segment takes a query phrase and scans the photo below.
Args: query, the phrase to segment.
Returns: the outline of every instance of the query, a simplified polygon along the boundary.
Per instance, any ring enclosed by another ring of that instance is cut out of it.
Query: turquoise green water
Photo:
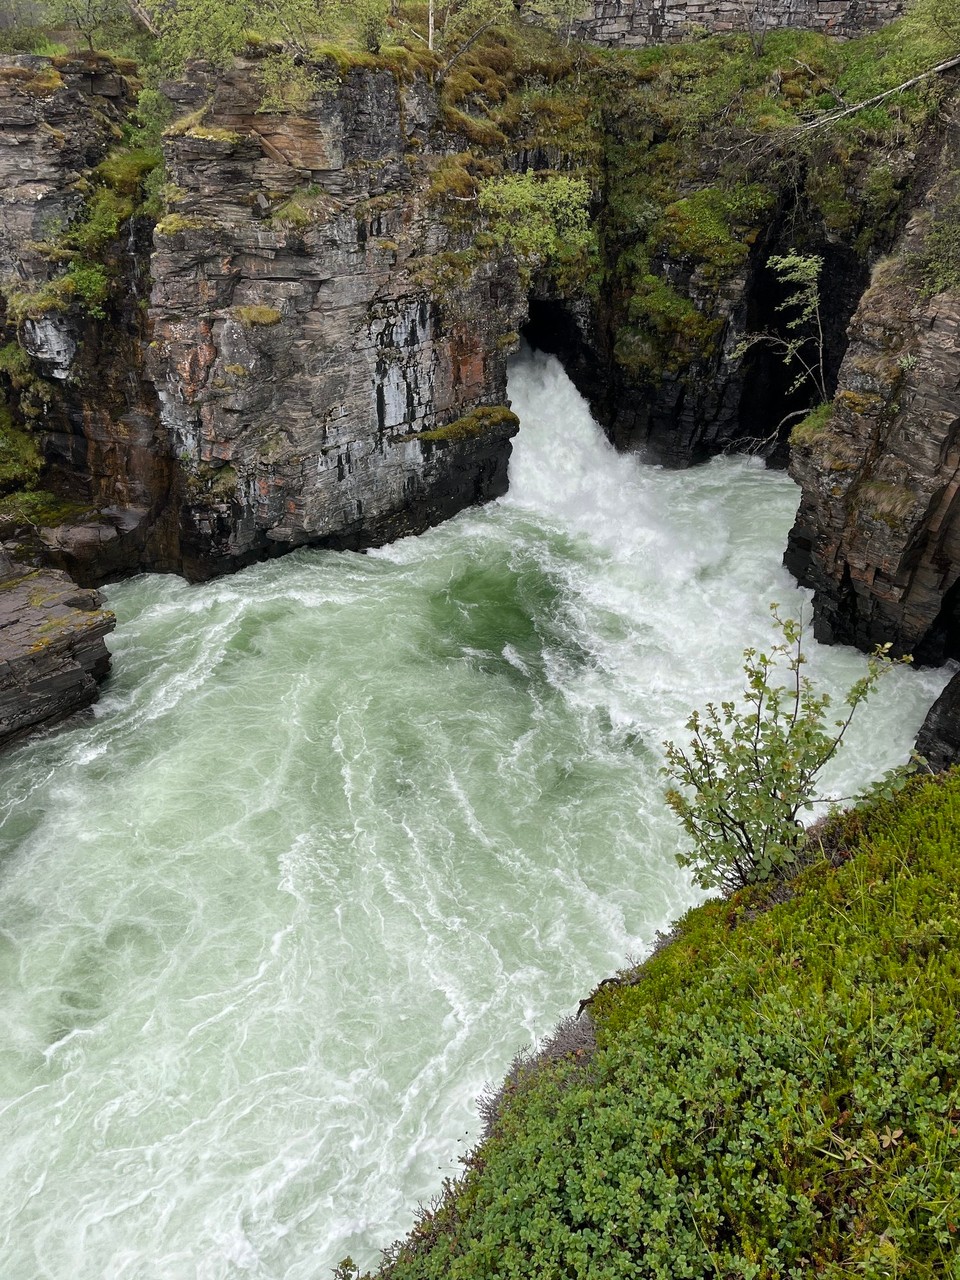
[[[0,1275],[6,1280],[321,1278],[348,1252],[364,1264],[410,1224],[417,1201],[431,1197],[477,1129],[473,1100],[526,1040],[548,1032],[598,980],[636,954],[696,896],[672,859],[678,833],[660,798],[660,741],[679,732],[690,706],[738,688],[741,648],[768,641],[767,602],[803,602],[778,562],[798,496],[790,480],[738,459],[679,474],[649,469],[610,450],[554,362],[530,357],[515,368],[511,388],[522,423],[507,499],[371,555],[300,553],[203,587],[151,576],[112,587],[114,672],[93,722],[23,747],[0,762]],[[903,757],[943,675],[902,671],[865,715],[830,782],[843,793]],[[863,668],[859,654],[815,650],[811,669],[838,690]]]

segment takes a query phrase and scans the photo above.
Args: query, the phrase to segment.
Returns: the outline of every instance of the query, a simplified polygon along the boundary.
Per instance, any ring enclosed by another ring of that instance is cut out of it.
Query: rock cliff
[[[282,111],[263,110],[262,51],[252,47],[224,73],[199,64],[165,90],[174,118],[157,152],[132,140],[133,67],[106,58],[0,58],[0,248],[3,252],[0,434],[27,479],[22,494],[0,464],[0,536],[23,562],[66,569],[87,586],[142,569],[175,570],[197,580],[298,546],[365,547],[416,530],[504,491],[514,419],[506,402],[506,362],[521,333],[562,358],[616,444],[678,466],[730,448],[784,449],[776,424],[810,402],[770,346],[742,347],[749,333],[788,334],[784,289],[768,259],[794,249],[820,256],[824,380],[835,406],[797,432],[793,466],[804,495],[787,562],[816,592],[819,635],[867,645],[882,637],[933,661],[958,648],[956,611],[957,289],[936,288],[915,268],[951,221],[958,159],[955,116],[938,126],[939,89],[932,87],[870,120],[799,146],[788,125],[865,86],[862,50],[786,31],[766,54],[733,37],[605,58],[494,34],[473,46],[453,72],[401,48],[391,56],[332,55],[311,66],[312,90]],[[535,182],[576,179],[592,196],[592,247],[578,258],[558,248],[531,261],[510,238],[510,218],[538,228],[536,203],[514,207],[499,232],[481,204],[484,180],[526,176]],[[873,49],[900,50],[895,31]]]
[[[506,358],[526,308],[514,264],[493,258],[466,268],[448,255],[465,247],[439,217],[428,196],[432,169],[451,140],[438,129],[438,93],[423,77],[404,78],[388,70],[356,68],[296,116],[259,115],[256,65],[241,63],[225,75],[195,74],[169,91],[185,112],[203,108],[203,121],[173,132],[166,144],[167,171],[174,188],[170,210],[155,232],[149,371],[160,398],[161,420],[182,473],[181,543],[183,565],[194,577],[297,545],[362,546],[419,530],[469,504],[504,492],[509,438],[517,427],[506,402]]]
[[[104,639],[115,626],[114,615],[103,608],[98,592],[81,589],[64,573],[54,570],[38,570],[16,564],[0,551],[0,748],[27,732],[61,720],[89,706],[98,697],[98,683],[108,674],[110,659]]]
[[[132,217],[133,203],[104,184],[104,167],[121,138],[121,128],[138,96],[130,65],[94,56],[48,59],[22,55],[0,59],[0,312],[7,339],[0,352],[7,397],[38,440],[46,465],[43,503],[0,513],[0,538],[26,534],[22,554],[63,566],[84,582],[102,581],[137,567],[168,567],[169,553],[157,547],[160,523],[171,485],[170,458],[157,438],[157,398],[143,371],[144,301],[150,222]],[[95,267],[67,237],[78,226],[88,243],[99,232]],[[96,221],[110,213],[115,221],[100,232]]]
[[[795,432],[790,470],[802,488],[801,504],[785,562],[815,593],[815,623],[820,639],[867,646],[890,640],[897,650],[931,662],[960,653],[957,581],[960,564],[960,287],[937,287],[952,268],[949,257],[937,268],[938,228],[954,226],[960,191],[960,109],[956,98],[947,112],[944,138],[925,191],[892,255],[879,261],[850,325],[848,346],[831,412]]]
[[[169,94],[189,118],[165,139],[168,210],[153,232],[124,187],[116,191],[110,153],[133,93],[129,80],[103,58],[70,63],[18,56],[0,65],[5,144],[0,150],[0,232],[14,272],[5,279],[8,383],[19,412],[32,416],[56,500],[34,518],[0,517],[0,536],[16,534],[21,554],[60,565],[88,584],[146,567],[204,577],[301,544],[359,547],[409,533],[504,491],[514,419],[506,407],[506,361],[527,305],[510,258],[466,259],[469,238],[450,229],[429,199],[434,166],[459,140],[440,123],[437,90],[424,79],[366,66],[334,73],[300,116],[260,114],[256,63],[242,63],[224,77],[197,70]],[[82,256],[95,225],[113,216],[91,267]],[[89,297],[90,271],[107,277],[101,293]]]

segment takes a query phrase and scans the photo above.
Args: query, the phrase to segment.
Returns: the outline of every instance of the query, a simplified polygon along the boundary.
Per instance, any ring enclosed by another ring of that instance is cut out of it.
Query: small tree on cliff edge
[[[787,873],[794,867],[806,837],[799,815],[817,802],[816,785],[820,773],[838,749],[858,707],[870,696],[883,674],[893,665],[887,645],[878,647],[868,661],[867,673],[847,691],[843,716],[829,722],[830,694],[817,692],[809,678],[803,675],[802,623],[780,617],[776,604],[770,608],[782,639],[767,655],[749,647],[744,652],[745,687],[742,706],[729,701],[693,712],[685,726],[694,735],[686,748],[665,742],[667,765],[662,772],[679,784],[667,790],[665,798],[694,842],[693,853],[677,855],[681,865],[695,867],[695,880],[704,887],[728,891]],[[886,795],[903,783],[910,767],[889,773],[879,788]],[[787,685],[773,685],[778,667],[790,674]]]
[[[741,359],[753,346],[764,345],[774,351],[787,369],[795,373],[788,390],[789,395],[806,388],[815,407],[830,401],[825,362],[825,345],[819,284],[824,261],[820,255],[799,253],[796,249],[790,249],[785,255],[772,255],[766,262],[781,286],[791,289],[776,310],[787,315],[783,332],[748,333],[733,351],[734,358]],[[790,418],[806,416],[810,408],[805,408],[786,415],[775,427],[774,436]]]

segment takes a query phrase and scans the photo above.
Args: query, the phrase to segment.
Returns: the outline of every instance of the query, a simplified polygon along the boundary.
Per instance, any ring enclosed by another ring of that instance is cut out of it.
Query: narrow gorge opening
[[[586,316],[579,319],[569,304],[561,299],[531,296],[528,305],[528,318],[521,330],[521,336],[532,349],[557,358],[576,389],[593,405],[602,404],[604,379],[601,362],[585,336]],[[586,314],[587,303],[582,303],[583,309]]]
[[[744,357],[742,387],[738,409],[739,434],[744,441],[768,442],[763,451],[773,465],[787,466],[789,431],[819,399],[815,383],[809,379],[796,386],[803,371],[799,360],[786,361],[781,347],[758,341]],[[814,336],[801,351],[802,358],[819,369],[822,358],[823,380],[828,399],[836,390],[840,367],[847,347],[847,326],[869,281],[869,267],[846,246],[821,244],[804,251],[823,258],[819,282],[819,320],[823,344]],[[756,267],[747,295],[746,331],[751,334],[769,334],[788,341],[797,334],[789,327],[797,309],[783,306],[795,288],[784,284],[766,261]],[[790,246],[777,250],[785,254]]]

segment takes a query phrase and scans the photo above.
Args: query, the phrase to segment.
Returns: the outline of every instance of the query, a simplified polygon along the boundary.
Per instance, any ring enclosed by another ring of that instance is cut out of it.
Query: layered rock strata
[[[102,599],[98,592],[79,588],[65,573],[48,569],[38,570],[14,563],[0,551],[0,749],[26,732],[57,722],[89,706],[98,698],[98,685],[109,672],[110,658],[104,639],[116,625],[114,615],[102,607]]]
[[[63,234],[89,217],[88,201],[132,94],[130,83],[102,58],[71,62],[19,57],[0,61],[0,187],[0,244],[13,270],[3,282],[10,324],[30,362],[28,398],[54,485],[76,514],[29,537],[37,556],[92,584],[142,568],[174,570],[199,579],[302,544],[361,547],[415,531],[504,491],[514,417],[506,409],[506,361],[526,309],[514,262],[500,254],[469,262],[470,234],[453,232],[429,196],[437,161],[462,142],[440,123],[437,89],[425,80],[367,68],[333,72],[301,114],[263,115],[257,63],[240,63],[228,74],[195,72],[169,92],[186,117],[165,140],[169,211],[145,244],[145,220],[132,218],[106,256],[113,286],[100,316],[66,291],[46,297],[44,289],[63,280]]]
[[[465,505],[503,493],[514,418],[506,411],[506,360],[526,305],[513,264],[495,258],[472,265],[455,256],[460,244],[430,203],[431,147],[450,145],[437,131],[437,93],[422,77],[405,83],[388,70],[357,69],[295,116],[259,115],[256,68],[242,64],[215,79],[201,73],[170,90],[185,111],[202,106],[202,121],[174,130],[166,145],[167,172],[175,190],[170,213],[157,226],[152,271],[150,373],[160,397],[162,422],[184,477],[181,524],[182,564],[194,577],[298,545],[362,546],[419,530]]]
[[[22,551],[67,569],[83,582],[99,582],[140,567],[171,567],[172,547],[159,544],[173,474],[169,454],[158,434],[157,397],[143,373],[144,310],[150,231],[150,220],[133,218],[123,227],[122,240],[102,250],[104,275],[112,278],[111,298],[92,316],[64,282],[64,265],[76,257],[64,236],[88,217],[90,197],[100,185],[97,169],[119,142],[122,126],[137,98],[138,86],[113,60],[95,55],[51,59],[22,55],[0,59],[0,320],[28,359],[10,372],[22,412],[38,437],[48,468],[46,480],[68,504],[71,519],[32,536]]]

